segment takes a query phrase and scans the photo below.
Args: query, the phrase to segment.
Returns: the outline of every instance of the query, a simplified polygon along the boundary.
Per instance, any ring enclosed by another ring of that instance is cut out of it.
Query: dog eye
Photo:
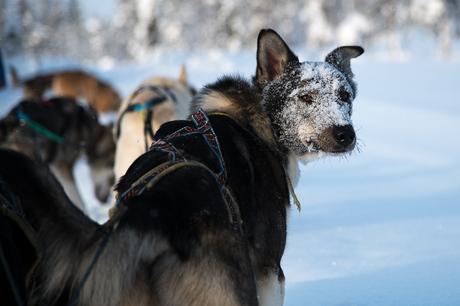
[[[307,94],[300,96],[300,98],[305,102],[309,103],[313,102],[313,100],[311,96]]]
[[[350,96],[350,94],[348,92],[344,91],[343,90],[340,94],[340,99],[345,102],[349,100]]]

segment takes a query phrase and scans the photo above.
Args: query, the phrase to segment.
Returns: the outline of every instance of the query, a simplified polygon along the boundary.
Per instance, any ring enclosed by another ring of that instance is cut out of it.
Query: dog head
[[[111,132],[112,128],[111,126],[105,126],[96,124],[91,135],[91,140],[88,145],[86,153],[91,178],[94,185],[94,191],[97,199],[101,202],[106,202],[111,192],[113,184],[115,183],[115,177],[113,168],[115,156],[115,143]]]
[[[253,82],[258,89],[262,96],[262,106],[269,116],[280,144],[291,151],[303,162],[308,162],[324,155],[339,155],[352,151],[356,144],[356,136],[351,122],[352,108],[352,102],[356,97],[357,89],[350,66],[350,59],[360,56],[364,51],[361,47],[357,46],[340,47],[328,54],[324,62],[300,62],[296,56],[277,33],[272,30],[263,30],[259,33],[257,56],[257,70]]]

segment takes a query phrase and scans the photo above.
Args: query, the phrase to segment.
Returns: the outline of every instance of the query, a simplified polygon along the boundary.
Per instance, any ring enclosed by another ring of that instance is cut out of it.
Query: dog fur
[[[47,90],[52,90],[55,96],[72,98],[73,99],[82,99],[94,107],[99,114],[109,111],[117,111],[120,105],[121,99],[115,90],[108,84],[101,81],[94,76],[82,71],[65,71],[53,74],[41,75],[25,81],[22,83],[24,90],[24,95],[25,99],[42,98]]]
[[[110,194],[114,182],[113,167],[115,147],[111,132],[111,127],[103,126],[98,123],[97,114],[91,109],[85,109],[77,104],[74,99],[58,98],[42,102],[34,100],[26,100],[21,102],[4,118],[0,122],[0,147],[13,149],[23,153],[36,160],[48,163],[55,174],[64,186],[69,196],[80,209],[84,210],[84,206],[76,186],[72,170],[75,163],[82,154],[86,154],[91,175],[95,188],[95,195],[101,202],[105,202]],[[66,143],[62,144],[40,134],[26,126],[18,117],[18,109],[26,114],[34,121],[55,134],[65,139]]]
[[[153,77],[141,83],[137,90],[133,92],[123,101],[118,113],[117,122],[114,126],[113,134],[115,138],[117,148],[115,158],[114,173],[117,181],[126,171],[135,159],[146,151],[146,144],[150,144],[153,140],[149,133],[145,133],[145,122],[144,118],[146,110],[144,112],[134,111],[127,112],[128,107],[134,105],[138,105],[142,106],[163,94],[165,99],[161,103],[148,107],[153,113],[150,123],[151,129],[154,134],[162,124],[168,121],[180,119],[184,119],[187,115],[189,103],[195,93],[194,89],[187,84],[187,80],[185,66],[183,66],[179,79],[174,79],[163,77]],[[151,90],[152,86],[157,92]]]
[[[298,175],[297,160],[306,162],[322,155],[337,155],[351,153],[357,142],[350,120],[353,99],[357,96],[349,61],[363,53],[362,47],[344,47],[336,49],[327,56],[325,62],[300,62],[274,30],[262,30],[258,37],[257,68],[252,84],[242,77],[225,77],[207,86],[196,96],[191,107],[192,113],[201,108],[207,113],[228,170],[227,186],[238,204],[243,222],[243,233],[235,229],[229,218],[227,205],[214,175],[222,168],[201,134],[167,139],[189,160],[206,166],[184,166],[163,177],[143,192],[122,202],[115,216],[126,210],[116,228],[85,283],[82,280],[96,254],[102,239],[99,234],[104,229],[73,208],[56,182],[45,169],[22,160],[21,156],[0,151],[0,160],[12,160],[6,167],[0,167],[0,175],[21,198],[24,209],[43,244],[43,260],[39,287],[32,305],[65,303],[80,284],[78,305],[282,305],[284,297],[284,275],[280,265],[286,242],[287,216],[289,205],[289,177],[294,178]],[[115,188],[119,194],[125,194],[135,182],[147,179],[144,174],[170,158],[170,154],[155,149],[139,156]],[[156,133],[155,139],[164,139],[178,129],[195,126],[190,120],[166,122]],[[14,173],[19,168],[21,175]]]
[[[43,97],[47,91],[51,90],[54,74],[44,74],[22,81],[18,81],[18,86],[22,86],[23,90],[23,96],[25,100],[35,99],[39,99]]]

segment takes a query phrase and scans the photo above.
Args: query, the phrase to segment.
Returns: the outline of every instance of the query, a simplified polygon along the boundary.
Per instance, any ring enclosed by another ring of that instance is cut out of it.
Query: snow
[[[80,0],[79,4],[83,12],[83,16],[86,16],[86,18],[94,18],[111,19],[117,12],[117,0],[100,0],[96,1],[90,0]]]
[[[301,162],[307,163],[323,155],[323,151],[319,151],[319,147],[327,151],[326,146],[323,141],[325,130],[334,126],[345,126],[351,124],[351,107],[350,103],[353,99],[354,92],[352,87],[343,74],[329,63],[307,61],[285,73],[286,76],[275,79],[270,86],[265,87],[263,95],[267,98],[263,107],[271,103],[281,103],[285,105],[281,111],[274,116],[274,121],[280,128],[279,139],[281,143],[292,151],[294,155],[298,157]],[[288,93],[288,99],[273,102],[273,96],[278,97],[278,91]],[[351,97],[350,101],[339,101],[337,95],[342,91],[348,93]],[[290,83],[283,81],[287,78],[292,78],[293,82],[298,87],[292,86]],[[310,101],[306,102],[302,100],[305,95],[309,96]]]
[[[327,63],[317,62],[315,63],[307,62],[303,64],[304,70],[300,79],[308,84],[304,89],[307,93],[311,92],[315,93],[314,98],[313,105],[309,113],[315,113],[312,115],[313,125],[317,133],[321,133],[326,128],[335,125],[341,126],[350,124],[350,107],[348,103],[338,104],[336,99],[337,91],[342,88],[347,91],[350,95],[353,95],[353,90],[344,77],[340,74],[338,70]]]
[[[291,216],[289,241],[283,264],[287,280],[286,305],[458,305],[460,301],[459,257],[460,253],[460,161],[457,131],[460,126],[460,108],[456,102],[454,84],[460,77],[458,62],[422,61],[414,60],[402,63],[373,61],[372,55],[365,55],[351,62],[360,91],[354,103],[354,121],[358,136],[363,145],[360,153],[344,159],[326,159],[301,168],[302,178],[296,190],[303,207],[301,215],[294,212]]]
[[[367,18],[364,14],[357,12],[353,12],[348,16],[338,25],[337,30],[337,40],[340,45],[353,45],[360,44],[361,40],[361,37],[366,37],[372,33],[373,25],[369,18]]]
[[[327,157],[300,167],[301,177],[295,191],[302,205],[301,213],[293,206],[290,213],[287,249],[282,263],[286,278],[286,305],[460,305],[460,197],[460,143],[458,133],[460,126],[460,106],[457,92],[460,69],[460,60],[441,60],[431,57],[408,57],[403,61],[392,61],[369,49],[361,57],[352,60],[352,68],[360,91],[354,102],[353,121],[361,148],[345,158]],[[149,62],[137,66],[115,65],[110,69],[92,68],[99,76],[112,83],[125,96],[146,78],[157,75],[179,77],[181,64],[185,61],[190,83],[198,88],[225,73],[241,73],[249,78],[255,71],[255,52],[230,53],[215,51],[201,53],[159,54]],[[113,199],[101,206],[92,194],[86,161],[80,160],[76,170],[78,182],[90,215],[102,223]],[[21,98],[19,89],[0,90],[0,114],[4,114]],[[300,60],[321,60],[324,56],[308,54],[305,50],[298,50]]]

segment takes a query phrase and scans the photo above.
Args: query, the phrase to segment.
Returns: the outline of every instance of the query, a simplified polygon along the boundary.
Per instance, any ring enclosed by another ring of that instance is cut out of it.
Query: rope
[[[301,211],[301,206],[300,202],[297,197],[295,193],[294,188],[291,181],[289,176],[287,172],[286,173],[286,177],[290,191],[291,194],[293,198],[294,204],[296,205],[299,212]]]

